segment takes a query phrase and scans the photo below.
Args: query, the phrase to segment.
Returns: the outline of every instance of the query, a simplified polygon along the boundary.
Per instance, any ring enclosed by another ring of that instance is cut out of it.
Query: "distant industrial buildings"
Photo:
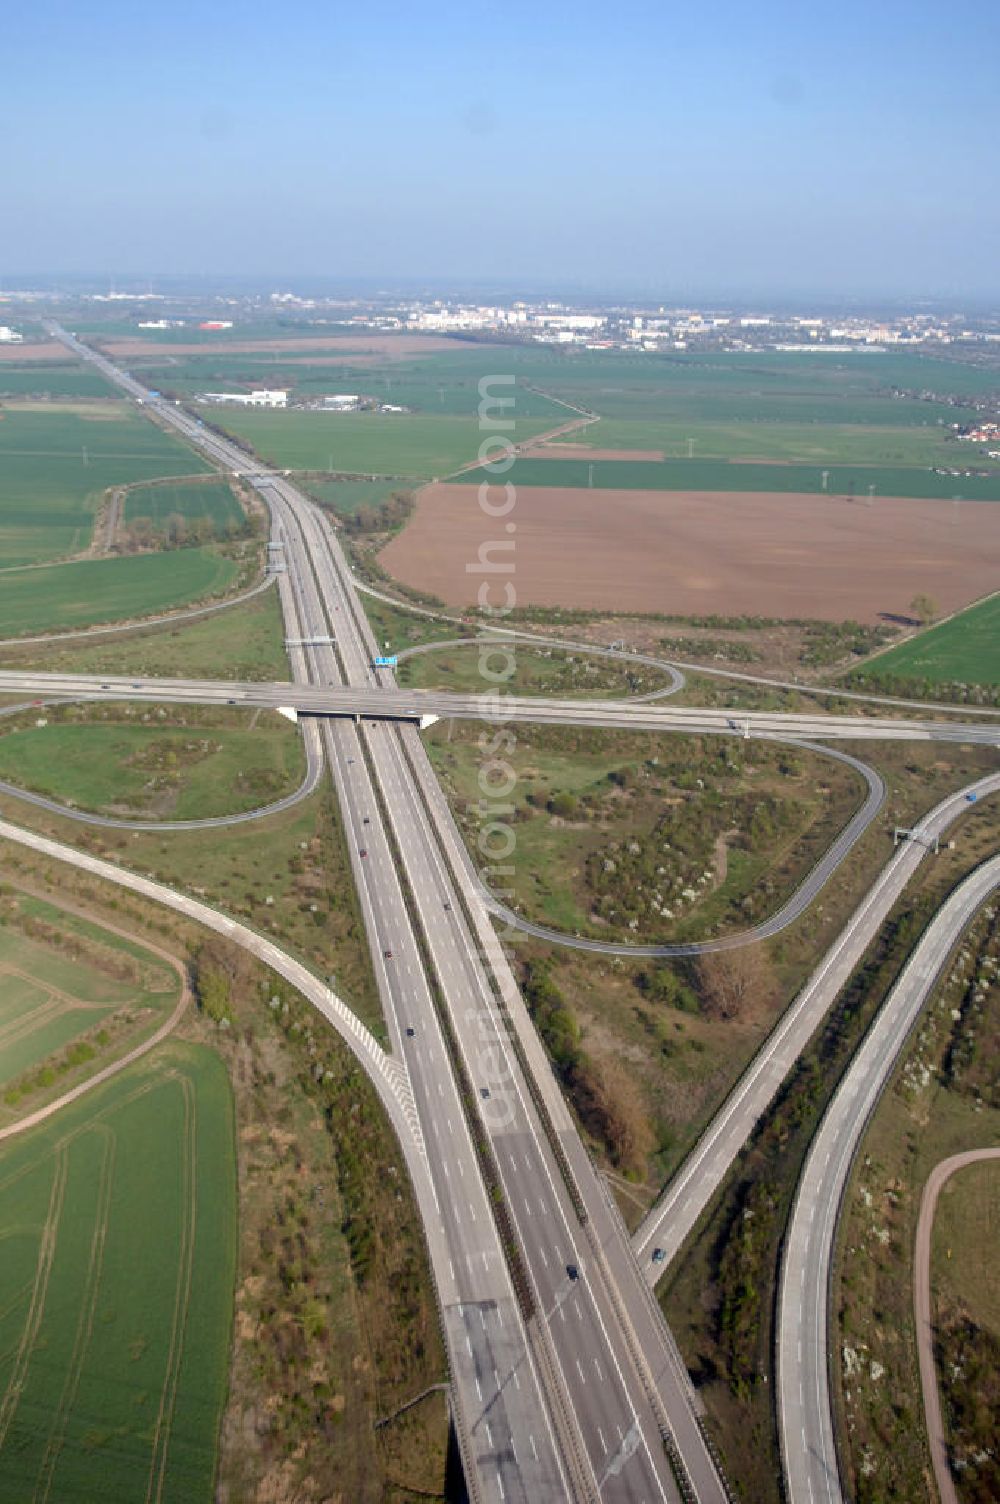
[[[0,325],[0,343],[19,343],[23,342],[23,334],[9,326],[4,325]]]
[[[280,389],[257,389],[250,392],[208,392],[201,394],[198,400],[215,404],[226,404],[275,409],[286,408],[288,401],[288,391]]]

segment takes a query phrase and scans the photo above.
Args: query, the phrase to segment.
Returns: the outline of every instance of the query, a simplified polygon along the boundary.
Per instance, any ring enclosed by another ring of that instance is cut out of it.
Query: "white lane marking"
[[[529,1441],[533,1456],[538,1461],[538,1452],[533,1434],[529,1433]]]
[[[595,1356],[593,1360],[594,1365],[597,1375],[598,1381],[603,1382],[603,1375],[598,1361]]]
[[[579,1359],[577,1359],[576,1364],[580,1378],[582,1383],[586,1383],[585,1376]]]

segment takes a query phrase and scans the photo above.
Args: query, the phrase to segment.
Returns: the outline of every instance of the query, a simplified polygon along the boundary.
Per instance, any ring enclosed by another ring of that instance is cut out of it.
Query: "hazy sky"
[[[258,274],[286,283],[304,275],[497,279],[685,292],[1000,295],[1000,198],[998,191],[1000,5],[930,0],[630,0],[356,3],[124,3],[34,0],[7,8],[0,55],[0,273],[106,271]]]

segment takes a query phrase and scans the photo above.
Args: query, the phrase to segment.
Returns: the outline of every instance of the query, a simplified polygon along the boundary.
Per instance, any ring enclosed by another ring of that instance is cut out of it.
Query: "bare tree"
[[[777,983],[768,954],[761,944],[752,944],[725,951],[707,953],[700,958],[697,971],[703,1009],[707,1017],[724,1020],[742,1018],[752,1011],[767,1011],[773,1006],[777,996]]]
[[[912,600],[909,608],[922,626],[927,626],[933,623],[938,614],[938,609],[935,601],[927,593],[917,593]]]

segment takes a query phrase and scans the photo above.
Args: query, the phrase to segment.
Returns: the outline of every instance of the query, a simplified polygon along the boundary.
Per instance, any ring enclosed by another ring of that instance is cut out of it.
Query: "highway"
[[[444,718],[574,726],[776,739],[945,741],[1000,746],[1000,724],[937,719],[742,711],[619,700],[560,700],[487,693],[476,695],[426,690],[398,690],[388,684],[363,681],[262,682],[132,678],[122,675],[92,675],[1,669],[0,692],[186,704],[224,704],[286,710],[301,714],[429,724]],[[349,617],[338,614],[324,633],[309,631],[309,637],[334,635],[337,650],[347,650],[341,631]],[[259,490],[277,489],[278,481],[257,483]]]
[[[974,808],[965,798],[968,791],[981,796],[1000,790],[1000,774],[993,774],[945,798],[917,824],[914,837],[901,843],[791,1005],[787,1009],[634,1236],[633,1245],[652,1285],[658,1280],[716,1194],[750,1134],[856,967],[918,866],[928,856],[928,844],[943,835],[958,818]],[[654,1248],[662,1248],[665,1258],[655,1266],[650,1257]]]
[[[609,1499],[673,1498],[674,1488],[648,1402],[634,1403],[631,1390],[639,1388],[618,1334],[610,1299],[591,1260],[570,1200],[498,1013],[495,996],[463,912],[463,897],[445,869],[425,807],[413,797],[413,765],[427,762],[416,731],[373,723],[328,721],[326,734],[362,746],[373,779],[358,803],[357,785],[369,776],[357,762],[338,787],[345,810],[369,811],[368,840],[381,801],[423,942],[445,1002],[463,1067],[484,1105],[481,1110],[505,1193],[504,1200],[529,1269],[539,1316],[528,1322],[528,1334],[543,1370],[554,1375],[553,1421],[567,1437],[560,1450],[570,1466],[577,1464],[580,1492]],[[339,547],[322,520],[310,511],[297,520],[308,535],[307,557],[336,612],[352,610],[335,573]],[[426,1077],[432,1101],[449,1071],[447,1058],[424,1059],[422,1029],[418,1029],[419,1045],[402,1041],[416,1090]],[[364,617],[357,621],[358,643],[342,630],[339,640],[347,672],[368,680],[374,648]],[[377,905],[391,876],[392,849],[383,870],[371,864],[371,845],[359,879],[363,886],[373,872],[372,900]],[[451,1148],[441,1132],[440,1115],[431,1111],[431,1132],[447,1178]],[[284,517],[285,487],[275,482],[272,502]],[[433,1019],[431,1002],[417,1015]],[[575,1281],[567,1271],[572,1267],[582,1272]]]
[[[843,1504],[830,1393],[829,1368],[839,1357],[829,1349],[831,1274],[840,1209],[854,1157],[870,1117],[928,997],[968,923],[1000,884],[1000,855],[982,864],[952,892],[921,938],[854,1057],[815,1135],[799,1185],[786,1239],[779,1294],[777,1342],[777,1398],[780,1439],[788,1504]]]
[[[268,472],[170,404],[149,402],[141,387],[73,340],[66,341],[222,465],[239,470],[265,500],[287,565],[279,581],[295,682],[263,685],[0,673],[0,692],[265,707],[317,719],[341,806],[395,1064],[404,1079],[427,1169],[414,1181],[428,1237],[451,1363],[457,1430],[475,1498],[673,1500],[679,1493],[659,1438],[670,1436],[676,1462],[693,1495],[709,1504],[726,1498],[726,1488],[702,1433],[687,1376],[651,1296],[653,1245],[673,1255],[716,1190],[756,1122],[926,851],[917,840],[902,845],[640,1230],[633,1249],[573,1125],[496,938],[486,901],[415,729],[441,717],[790,739],[919,739],[1000,745],[1000,726],[979,721],[745,712],[622,701],[581,701],[399,690],[388,673],[370,668],[375,645],[338,542],[325,518],[284,477]],[[473,1119],[484,1129],[530,1289],[516,1297],[456,1084],[463,1078],[472,1087]],[[969,806],[956,794],[923,821],[918,834],[929,839]],[[1000,786],[1000,774],[977,785],[982,793]]]
[[[338,797],[392,1054],[359,1053],[384,1099],[386,1077],[408,1106],[403,1117],[408,1134],[418,1142],[422,1169],[401,1137],[426,1235],[451,1376],[452,1414],[471,1496],[488,1504],[545,1504],[592,1496],[567,1476],[563,1459],[573,1448],[553,1431],[550,1389],[539,1374],[537,1344],[531,1343],[488,1197],[423,960],[369,768],[360,730],[351,720],[325,721],[320,729]],[[331,635],[303,527],[312,527],[311,509],[290,487],[291,499],[264,476],[255,482],[272,515],[272,539],[284,541],[287,567],[277,577],[289,641]],[[340,683],[341,663],[331,644],[290,647],[289,658],[296,682]],[[160,403],[158,414],[216,460],[235,468],[236,455],[180,412]],[[137,386],[97,358],[118,385]],[[316,1003],[316,978],[301,990]],[[398,1109],[390,1118],[399,1135],[403,1125]]]
[[[336,540],[319,512],[281,477],[257,472],[246,476],[266,501],[284,547],[287,569],[278,576],[289,639],[308,643],[290,650],[295,680],[268,701],[254,686],[236,686],[235,703],[321,704],[322,732],[341,807],[394,1058],[404,1071],[427,1152],[431,1201],[421,1201],[451,1362],[460,1443],[475,1498],[673,1500],[680,1496],[661,1439],[667,1412],[680,1467],[706,1504],[725,1499],[725,1490],[696,1419],[686,1375],[657,1361],[668,1340],[661,1329],[649,1365],[627,1311],[638,1301],[650,1325],[648,1295],[623,1233],[611,1227],[619,1262],[610,1260],[585,1215],[582,1221],[539,1114],[497,1000],[512,979],[483,962],[469,926],[481,900],[453,883],[429,809],[414,795],[414,778],[430,771],[418,736],[390,706],[397,696],[389,676],[371,671],[374,644]],[[503,1203],[528,1272],[529,1293],[519,1312],[456,1086],[456,1059],[469,1082],[502,1186]],[[179,411],[161,403],[157,413],[223,464],[247,466],[246,458]],[[173,689],[153,686],[153,699],[213,698],[175,681]],[[352,717],[358,702],[375,704],[377,720],[357,722]],[[141,682],[118,684],[124,698],[148,697]],[[655,1392],[650,1369],[661,1377],[667,1393]]]

